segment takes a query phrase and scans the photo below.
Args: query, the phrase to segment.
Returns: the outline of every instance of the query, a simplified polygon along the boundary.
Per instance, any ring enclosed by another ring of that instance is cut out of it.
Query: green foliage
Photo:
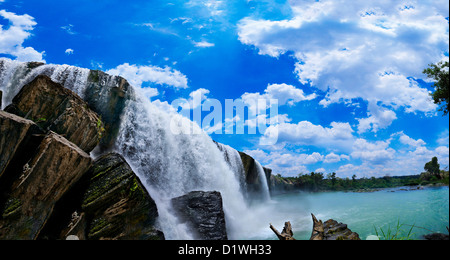
[[[430,64],[428,68],[423,71],[423,73],[428,75],[428,77],[433,79],[436,81],[434,85],[435,87],[435,92],[431,94],[435,104],[442,105],[439,111],[443,111],[446,116],[449,111],[449,62],[445,62],[440,62],[437,64]]]
[[[415,235],[412,232],[415,227],[415,224],[411,226],[412,225],[406,225],[411,227],[409,229],[406,233],[403,229],[403,227],[407,224],[400,224],[400,220],[399,219],[395,227],[393,228],[389,225],[386,231],[381,228],[379,230],[374,226],[375,231],[377,236],[382,240],[412,240],[411,236]]]
[[[424,169],[429,172],[433,174],[438,175],[440,172],[440,166],[438,162],[438,158],[437,157],[433,157],[431,161],[425,164]]]
[[[317,192],[324,191],[371,191],[375,189],[390,188],[404,186],[411,186],[424,185],[433,183],[448,182],[448,171],[446,175],[444,173],[440,174],[447,177],[442,180],[440,179],[435,179],[434,182],[430,179],[423,178],[421,175],[403,176],[396,176],[394,177],[386,176],[378,178],[373,177],[369,178],[363,178],[357,179],[357,175],[353,175],[352,178],[338,178],[335,173],[326,174],[328,175],[325,179],[323,173],[318,173],[312,172],[308,174],[300,174],[296,177],[288,177],[284,178],[288,180],[295,185],[296,188],[303,191]],[[283,178],[280,176],[277,178]]]

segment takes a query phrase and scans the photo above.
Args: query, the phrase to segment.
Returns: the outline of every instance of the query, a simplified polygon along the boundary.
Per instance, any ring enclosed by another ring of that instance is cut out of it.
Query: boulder
[[[178,216],[181,223],[186,223],[191,229],[194,235],[194,238],[200,240],[226,240],[228,239],[227,235],[225,217],[223,209],[222,197],[219,192],[209,192],[195,191],[186,195],[172,199],[172,204],[174,209]]]
[[[0,225],[0,240],[10,239],[19,240],[27,240],[36,239],[40,232],[52,213],[54,206],[61,198],[82,176],[89,168],[92,162],[91,158],[86,153],[69,141],[53,132],[50,132],[43,140],[29,161],[22,168],[22,175],[11,184],[9,196],[6,201],[1,210]]]
[[[340,223],[332,219],[328,220],[324,223],[320,220],[317,220],[315,216],[311,213],[313,220],[313,229],[310,241],[311,240],[360,240],[358,233],[353,232],[348,228],[346,224]]]
[[[259,194],[263,191],[263,186],[261,182],[256,164],[255,159],[250,156],[249,155],[242,152],[239,152],[240,155],[242,160],[244,169],[245,181],[247,188],[247,192],[252,195]]]
[[[54,212],[47,224],[39,239],[65,239],[71,236],[75,236],[82,240],[164,240],[164,235],[154,227],[158,214],[156,204],[126,161],[122,156],[116,153],[111,153],[104,155],[97,159],[85,175],[61,200],[56,206]]]
[[[163,234],[154,227],[156,219],[158,215],[156,204],[126,161],[122,156],[116,153],[111,153],[103,156],[96,160],[88,174],[88,184],[81,206],[82,210],[86,215],[87,225],[86,238],[91,239],[154,240],[159,240],[164,239]]]
[[[121,117],[125,109],[127,101],[135,98],[135,94],[133,89],[126,79],[118,76],[111,76],[104,72],[96,70],[91,70],[88,77],[85,95],[85,100],[93,110],[97,112],[102,118],[106,131],[100,142],[99,148],[103,151],[111,150],[119,133],[121,121]]]
[[[12,104],[5,108],[5,111],[24,117],[33,121],[43,129],[47,131],[51,130],[63,136],[89,154],[98,144],[104,131],[103,124],[100,118],[96,113],[89,109],[87,103],[74,93],[61,85],[52,81],[50,78],[44,75],[39,75],[32,81],[23,87],[19,93],[13,99]]]
[[[449,240],[449,234],[435,233],[431,233],[433,234],[428,234],[423,236],[425,240]]]
[[[0,110],[0,176],[0,180],[13,159],[14,155],[21,154],[20,150],[24,150],[28,143],[34,134],[42,134],[42,132],[39,128],[34,122],[30,121],[9,113]],[[25,149],[25,150],[29,151],[29,149]]]

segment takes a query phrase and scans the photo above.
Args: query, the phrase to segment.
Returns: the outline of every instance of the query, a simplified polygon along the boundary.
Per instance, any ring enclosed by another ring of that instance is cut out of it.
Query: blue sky
[[[153,102],[163,105],[179,98],[189,99],[192,93],[201,93],[205,98],[224,99],[279,99],[279,143],[268,146],[259,145],[259,141],[270,136],[270,128],[260,135],[210,135],[216,140],[250,154],[277,173],[288,176],[315,171],[327,173],[336,172],[339,177],[399,175],[419,174],[432,156],[437,156],[443,168],[449,165],[449,121],[432,102],[428,94],[433,88],[422,71],[429,64],[448,59],[449,42],[448,1],[360,1],[338,0],[331,1],[277,0],[172,0],[131,0],[127,1],[103,0],[96,1],[0,0],[0,56],[23,61],[37,60],[55,64],[67,64],[92,69],[99,69],[126,77],[134,86],[144,88]]]

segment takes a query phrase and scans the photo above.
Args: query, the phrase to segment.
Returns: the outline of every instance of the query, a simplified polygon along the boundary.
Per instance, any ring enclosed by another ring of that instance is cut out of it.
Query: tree
[[[435,104],[442,105],[439,111],[443,111],[445,117],[449,112],[449,62],[448,61],[444,62],[440,62],[436,64],[430,64],[428,68],[423,71],[423,73],[428,75],[429,78],[433,78],[436,82],[434,84],[435,88],[435,92],[431,94]]]
[[[437,157],[433,157],[431,161],[425,164],[424,169],[430,173],[435,175],[439,175],[440,173],[440,166],[438,162],[438,158]]]
[[[328,175],[328,179],[332,180],[331,181],[331,188],[334,189],[336,188],[336,173],[334,172],[329,174]]]

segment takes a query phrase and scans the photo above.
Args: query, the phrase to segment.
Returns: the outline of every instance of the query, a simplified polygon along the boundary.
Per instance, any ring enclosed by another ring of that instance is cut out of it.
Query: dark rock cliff
[[[208,192],[196,191],[183,196],[172,199],[172,203],[173,207],[178,214],[181,223],[186,223],[196,235],[196,239],[203,240],[227,240],[227,235],[225,217],[223,209],[222,197],[219,192]]]
[[[99,117],[84,101],[71,91],[52,81],[46,76],[38,76],[23,88],[6,109],[14,115],[0,110],[0,240],[64,239],[69,236],[84,239],[96,240],[101,239],[164,239],[164,235],[154,227],[158,213],[155,203],[142,184],[123,157],[117,154],[106,154],[94,162],[88,154],[99,142],[104,132],[103,124]]]

